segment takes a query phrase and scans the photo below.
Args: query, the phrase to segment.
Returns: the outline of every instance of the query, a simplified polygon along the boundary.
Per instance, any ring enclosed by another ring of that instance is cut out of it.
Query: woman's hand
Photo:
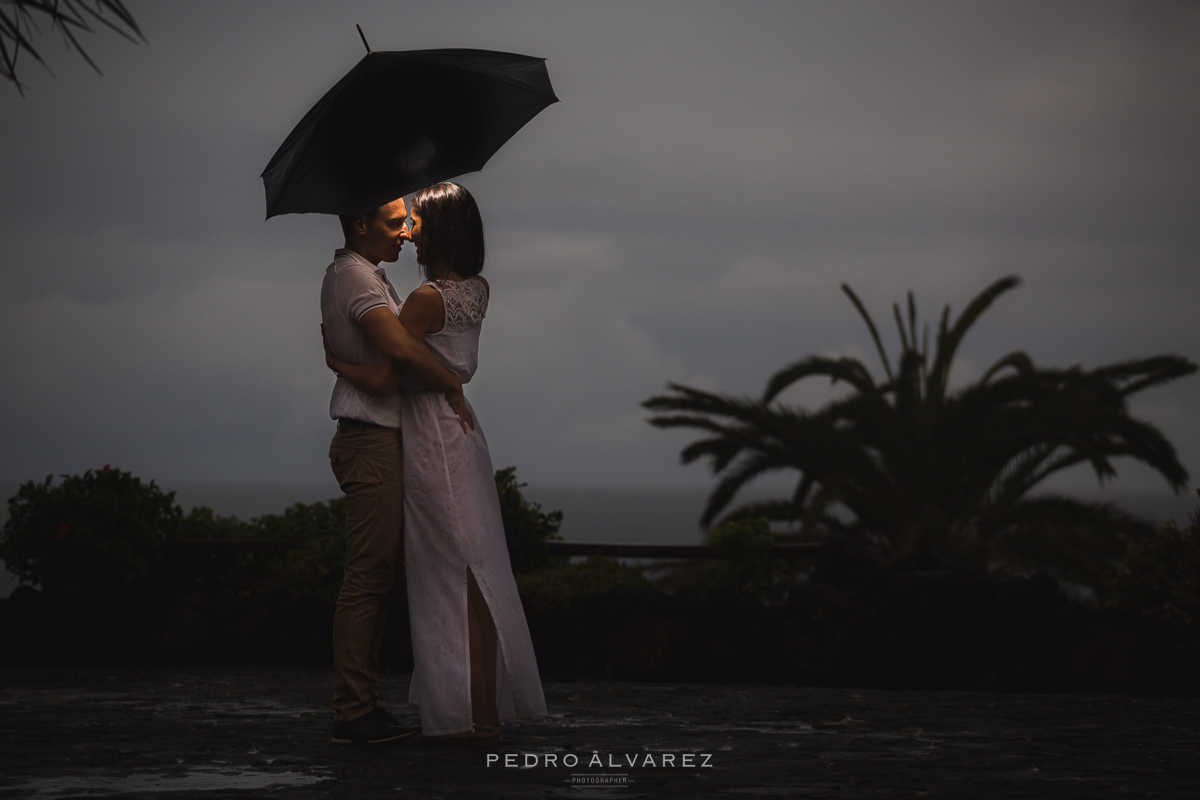
[[[454,413],[458,416],[460,424],[464,433],[468,433],[468,429],[475,430],[475,424],[469,408],[466,402],[464,394],[460,385],[458,391],[451,391],[443,393],[449,405]]]
[[[325,361],[328,368],[336,374],[338,372],[335,366],[337,360],[332,351],[329,343],[327,339],[323,323],[320,326],[325,357]]]

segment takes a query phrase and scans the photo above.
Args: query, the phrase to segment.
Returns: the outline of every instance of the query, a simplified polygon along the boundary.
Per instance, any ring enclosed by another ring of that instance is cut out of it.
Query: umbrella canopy
[[[410,192],[465,173],[482,170],[489,158],[513,135],[544,108],[557,101],[543,59],[515,54],[473,49],[442,49],[369,53],[313,106],[286,138],[262,173],[266,193],[267,218],[285,213],[322,213],[359,216]]]

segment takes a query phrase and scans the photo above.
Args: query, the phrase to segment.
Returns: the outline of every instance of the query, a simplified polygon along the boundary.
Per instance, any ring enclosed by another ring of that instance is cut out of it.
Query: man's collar
[[[341,257],[346,257],[351,259],[362,265],[374,270],[382,272],[383,268],[378,265],[373,264],[352,249],[343,247],[335,249],[335,259]]]

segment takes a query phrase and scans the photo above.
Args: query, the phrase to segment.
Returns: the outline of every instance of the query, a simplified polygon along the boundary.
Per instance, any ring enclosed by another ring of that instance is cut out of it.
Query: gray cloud
[[[875,354],[839,283],[854,285],[890,337],[890,304],[911,288],[931,322],[946,302],[959,309],[991,280],[1015,272],[1025,281],[981,320],[957,365],[964,380],[1010,349],[1026,349],[1041,363],[1091,365],[1165,351],[1198,358],[1200,135],[1200,12],[1191,4],[1057,4],[575,3],[131,4],[151,43],[139,48],[101,34],[90,49],[107,73],[98,79],[69,54],[52,53],[57,81],[28,70],[29,99],[0,91],[0,359],[6,378],[0,397],[1,478],[16,480],[110,463],[169,480],[324,480],[329,386],[316,335],[318,281],[337,241],[335,222],[319,216],[263,220],[260,170],[295,121],[362,53],[352,24],[361,22],[376,50],[469,45],[546,56],[559,97],[477,175],[463,177],[485,211],[495,296],[484,334],[481,369],[471,389],[498,465],[515,463],[530,481],[583,483],[703,482],[703,471],[675,465],[684,436],[650,429],[638,404],[670,380],[755,395],[772,371],[811,352]],[[1139,397],[1134,407],[1172,436],[1195,479],[1200,470],[1200,379]],[[391,272],[402,292],[417,283],[409,252]],[[795,397],[822,403],[832,390],[814,385]],[[1151,476],[1127,469],[1130,486],[1158,488]]]

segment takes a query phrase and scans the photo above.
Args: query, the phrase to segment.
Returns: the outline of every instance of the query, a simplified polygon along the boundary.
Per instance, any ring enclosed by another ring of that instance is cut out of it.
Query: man
[[[361,391],[338,375],[330,402],[330,415],[339,421],[329,452],[332,468],[346,499],[346,551],[345,574],[337,602],[333,627],[335,674],[333,743],[372,743],[396,740],[415,733],[399,727],[377,701],[378,652],[387,616],[387,598],[396,580],[403,537],[403,465],[398,398],[394,387],[379,387],[379,395]],[[473,426],[459,379],[436,359],[424,343],[408,334],[397,318],[400,301],[379,263],[396,261],[408,234],[406,205],[402,197],[357,219],[340,217],[346,242],[326,271],[321,294],[322,328],[334,357],[350,363],[374,363],[386,357],[425,384],[442,390],[463,424]]]

